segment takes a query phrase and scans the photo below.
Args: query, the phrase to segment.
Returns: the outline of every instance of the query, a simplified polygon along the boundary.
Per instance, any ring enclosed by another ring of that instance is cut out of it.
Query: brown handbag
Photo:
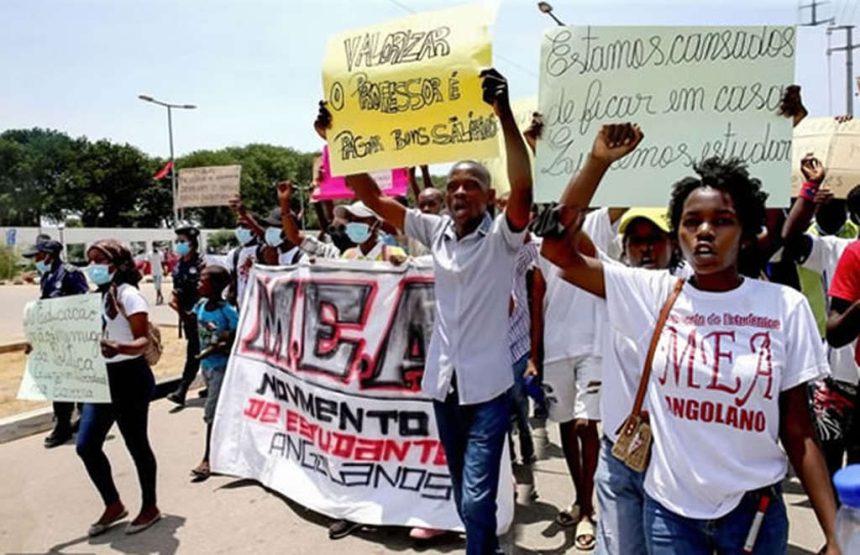
[[[650,379],[652,368],[652,363],[660,336],[673,306],[683,287],[685,280],[679,278],[662,308],[655,326],[641,376],[635,401],[630,414],[617,432],[618,436],[612,450],[612,454],[632,469],[638,472],[644,472],[649,461],[652,435],[647,412],[642,411],[642,407]]]

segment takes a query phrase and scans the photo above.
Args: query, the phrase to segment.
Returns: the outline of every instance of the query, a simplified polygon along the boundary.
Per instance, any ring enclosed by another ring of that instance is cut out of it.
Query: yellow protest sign
[[[503,134],[499,133],[498,138],[499,156],[494,158],[479,160],[490,172],[492,186],[497,195],[510,191],[510,186],[507,173],[507,160]],[[538,96],[531,96],[511,101],[511,108],[519,130],[522,134],[527,130],[531,123],[538,106]],[[528,151],[532,165],[532,175],[534,175],[534,157],[530,147]]]
[[[329,39],[323,69],[324,94],[333,116],[332,128],[327,132],[333,175],[346,175],[383,169],[497,156],[500,127],[490,106],[482,101],[480,71],[491,66],[491,46],[488,28],[493,16],[489,9],[478,6],[465,6],[433,12],[415,14],[382,24],[340,34]]]

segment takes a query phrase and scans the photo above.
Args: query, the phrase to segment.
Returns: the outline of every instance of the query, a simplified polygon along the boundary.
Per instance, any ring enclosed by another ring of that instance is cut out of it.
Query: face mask
[[[51,266],[50,262],[44,261],[36,261],[35,264],[36,269],[39,274],[42,275],[46,273],[50,270]]]
[[[371,236],[370,226],[365,223],[355,222],[351,222],[345,225],[345,231],[350,240],[357,245],[359,245],[367,241]]]
[[[178,255],[182,257],[187,255],[191,252],[191,247],[189,243],[185,242],[178,242],[175,246],[175,250]]]
[[[244,246],[250,242],[253,238],[253,234],[251,230],[246,228],[240,227],[235,230],[235,235],[240,245]]]
[[[277,247],[281,245],[283,241],[282,236],[282,229],[274,227],[270,227],[266,229],[265,236],[265,240],[268,245],[272,247]]]
[[[97,285],[104,285],[108,283],[112,280],[115,273],[109,272],[109,266],[105,264],[90,264],[86,269],[87,274],[91,280]]]

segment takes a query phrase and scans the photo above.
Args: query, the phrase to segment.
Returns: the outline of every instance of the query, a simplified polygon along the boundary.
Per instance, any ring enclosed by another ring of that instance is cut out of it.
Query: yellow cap
[[[667,210],[662,208],[652,208],[638,207],[628,209],[622,217],[619,227],[619,233],[623,234],[631,222],[636,219],[642,218],[647,220],[655,225],[664,232],[669,233],[671,228],[667,212]]]

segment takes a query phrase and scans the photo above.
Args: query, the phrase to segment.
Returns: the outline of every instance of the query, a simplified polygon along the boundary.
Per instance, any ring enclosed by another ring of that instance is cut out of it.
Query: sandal
[[[594,549],[596,545],[596,532],[594,523],[591,518],[586,516],[577,524],[575,534],[575,544],[577,549],[581,551],[590,551]]]
[[[191,470],[192,482],[198,482],[203,481],[209,478],[211,474],[211,470],[209,464],[205,462],[201,462],[197,467]]]
[[[557,524],[564,527],[574,526],[579,519],[580,513],[580,509],[578,504],[573,503],[567,508],[559,511],[559,512],[555,519]]]

